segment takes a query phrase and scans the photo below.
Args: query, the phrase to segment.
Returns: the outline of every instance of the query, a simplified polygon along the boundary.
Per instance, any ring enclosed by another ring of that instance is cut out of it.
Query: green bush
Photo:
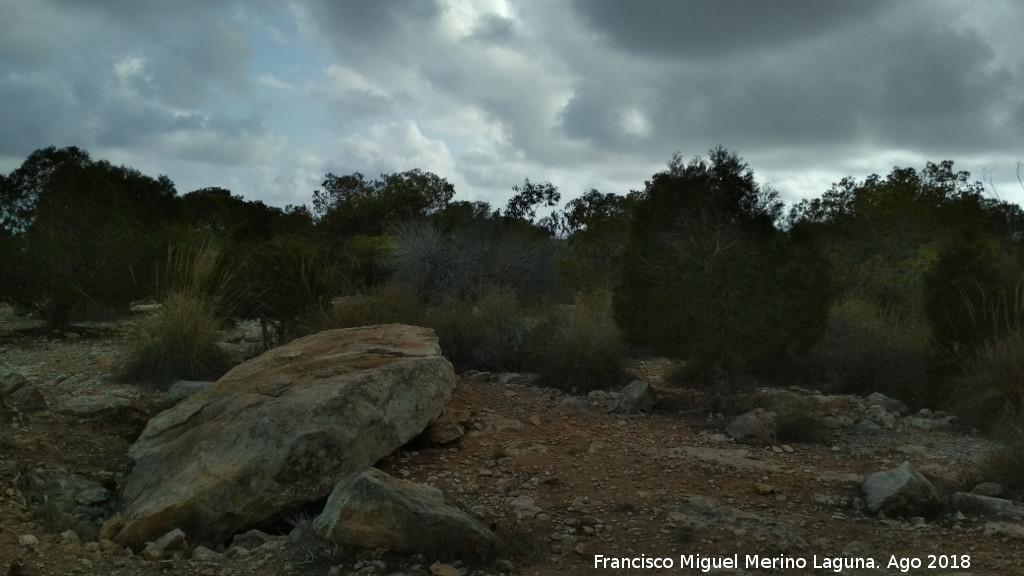
[[[421,325],[424,321],[424,309],[413,292],[394,285],[385,285],[365,295],[354,295],[335,298],[329,308],[325,310],[313,311],[302,320],[300,330],[308,334],[324,330],[394,323]]]
[[[1002,443],[999,448],[982,462],[982,470],[987,479],[995,480],[1011,486],[1024,486],[1024,410],[1018,409],[1005,411],[995,425],[997,439]]]
[[[966,422],[975,427],[997,431],[1008,423],[1022,424],[1021,416],[1024,412],[1024,331],[1014,330],[997,339],[982,344],[968,362],[963,372],[950,380],[948,384],[948,399],[953,410]]]
[[[547,320],[533,329],[536,336],[530,339],[535,345],[531,363],[540,376],[542,384],[573,393],[583,393],[596,389],[608,388],[622,383],[625,376],[623,361],[624,348],[620,333],[612,317],[610,292],[603,292],[577,297],[574,306],[560,308]]]
[[[786,233],[776,226],[782,205],[774,189],[757,184],[750,169],[737,156],[720,148],[712,151],[710,162],[699,158],[684,165],[677,156],[666,171],[655,175],[634,207],[631,233],[623,259],[623,272],[615,294],[615,319],[629,340],[658,354],[684,358],[696,373],[712,373],[720,369],[731,375],[761,373],[809,348],[824,330],[831,291],[829,264],[810,236]]]
[[[209,301],[196,293],[176,292],[169,295],[164,301],[162,310],[152,323],[143,330],[139,340],[130,348],[126,361],[116,375],[119,380],[127,382],[140,382],[162,386],[179,379],[194,380],[216,380],[233,366],[231,356],[219,346],[222,321]]]
[[[834,305],[831,311],[825,336],[811,351],[803,365],[806,370],[805,376],[811,383],[823,383],[833,392],[865,394],[880,392],[918,406],[934,402],[935,387],[932,382],[934,356],[928,327],[923,322],[904,318],[861,299],[848,299]]]
[[[458,370],[472,369],[505,372],[522,370],[526,366],[528,330],[525,314],[514,294],[507,291],[489,291],[476,302],[456,301],[433,308],[428,313],[426,323],[437,333],[443,353]]]

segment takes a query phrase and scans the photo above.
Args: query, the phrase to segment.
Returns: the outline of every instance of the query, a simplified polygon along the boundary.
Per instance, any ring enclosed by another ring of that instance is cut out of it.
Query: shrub
[[[540,375],[542,384],[573,393],[582,393],[621,384],[625,375],[623,363],[623,345],[620,333],[612,318],[610,293],[603,292],[577,297],[573,306],[559,309],[552,317],[535,328],[536,337],[530,339],[535,347],[532,364]]]
[[[401,323],[420,326],[424,320],[424,311],[415,294],[396,285],[385,285],[365,295],[354,295],[335,298],[328,309],[307,314],[300,324],[300,331],[307,334],[323,330],[393,323]]]
[[[1001,446],[981,463],[986,478],[996,480],[1009,485],[1024,486],[1024,410],[1019,409],[1013,410],[1008,410],[999,418],[995,427],[997,432],[996,436],[1001,442]]]
[[[615,318],[628,339],[659,354],[685,358],[697,372],[758,373],[815,343],[824,329],[831,292],[828,262],[810,237],[784,233],[775,226],[782,206],[776,191],[756,183],[751,170],[736,156],[720,148],[712,151],[710,162],[698,158],[685,165],[677,156],[666,171],[655,175],[634,207],[631,232],[623,259],[623,272],[615,294]]]
[[[948,385],[948,399],[954,411],[970,425],[991,430],[1008,424],[1011,429],[1024,423],[1021,417],[1024,413],[1024,331],[1014,330],[997,339],[988,341],[982,345],[968,362],[963,372],[951,379]]]
[[[513,293],[522,301],[538,301],[553,293],[557,287],[557,241],[519,223],[494,220],[473,220],[455,227],[445,235],[433,224],[426,222],[407,222],[395,228],[396,247],[387,266],[401,285],[416,291],[424,300],[436,304],[445,304],[460,301],[474,301],[484,298],[487,291],[504,291]]]
[[[159,315],[141,330],[136,342],[131,344],[125,361],[115,376],[120,380],[130,382],[141,382],[162,386],[179,379],[210,380],[218,378],[232,367],[233,361],[228,353],[220,347],[220,332],[234,305],[234,299],[230,290],[231,274],[222,263],[219,250],[207,243],[190,249],[169,250],[165,276],[170,287]]]
[[[426,320],[428,326],[434,329],[438,336],[443,353],[458,370],[472,369],[495,371],[517,371],[523,369],[526,363],[528,330],[524,313],[515,295],[508,291],[489,291],[474,304],[467,301],[456,301],[431,309]]]
[[[824,338],[810,353],[803,366],[806,370],[805,376],[812,382],[824,383],[831,391],[863,394],[878,392],[901,399],[911,405],[920,405],[931,398],[935,391],[931,381],[934,360],[928,327],[922,322],[907,319],[894,312],[887,312],[875,305],[860,299],[848,299],[833,305]]]
[[[130,349],[127,360],[116,375],[118,379],[128,382],[143,382],[159,386],[168,384],[178,379],[199,380],[215,380],[231,368],[233,363],[229,354],[219,346],[222,321],[209,301],[194,293],[176,292],[168,296],[164,301],[162,310],[154,322],[144,329],[139,341]]]

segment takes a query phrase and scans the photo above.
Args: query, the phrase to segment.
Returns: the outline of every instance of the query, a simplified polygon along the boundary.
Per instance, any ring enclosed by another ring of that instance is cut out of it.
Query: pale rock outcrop
[[[337,545],[387,549],[402,553],[419,553],[446,556],[489,558],[495,549],[495,535],[490,529],[463,511],[445,504],[443,494],[435,487],[392,477],[372,467],[352,481],[339,483],[329,498],[322,513],[312,523],[317,533]]]
[[[441,411],[452,394],[456,380],[451,364],[441,356],[436,336],[430,329],[401,325],[382,325],[324,332],[299,339],[235,367],[214,384],[152,418],[129,452],[131,466],[121,497],[124,527],[115,538],[119,544],[136,548],[173,528],[181,528],[194,544],[220,544],[238,532],[276,519],[283,513],[328,496],[339,482],[347,482],[421,432]]]

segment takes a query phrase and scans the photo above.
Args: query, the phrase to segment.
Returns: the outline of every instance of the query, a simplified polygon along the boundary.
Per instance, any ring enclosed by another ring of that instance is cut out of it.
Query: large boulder
[[[735,418],[725,429],[726,433],[741,443],[762,446],[776,444],[778,425],[776,413],[757,408]]]
[[[343,547],[382,548],[398,552],[488,559],[496,547],[495,535],[489,528],[464,512],[445,503],[441,491],[432,486],[392,477],[379,470],[371,468],[352,481],[339,483],[329,498],[322,513],[312,523],[319,535]]]
[[[440,413],[454,390],[456,379],[451,364],[441,356],[437,338],[430,329],[401,325],[383,325],[324,332],[301,338],[235,367],[213,385],[152,418],[129,452],[132,465],[121,496],[124,526],[115,539],[119,544],[135,548],[177,527],[184,530],[190,542],[221,544],[238,532],[278,520],[281,514],[327,497],[338,483],[348,481],[420,433]]]

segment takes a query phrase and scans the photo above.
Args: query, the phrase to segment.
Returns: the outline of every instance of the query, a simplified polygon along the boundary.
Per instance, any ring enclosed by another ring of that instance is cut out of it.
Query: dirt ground
[[[663,398],[652,413],[625,416],[607,413],[611,400],[600,395],[575,401],[557,391],[531,386],[525,377],[479,373],[461,377],[449,407],[470,413],[469,432],[454,444],[424,448],[408,447],[377,464],[387,473],[441,488],[447,501],[495,523],[504,547],[497,563],[435,566],[434,573],[573,575],[604,573],[715,574],[933,574],[1024,575],[1023,539],[994,531],[989,519],[949,516],[932,521],[865,517],[854,505],[864,475],[898,466],[905,460],[944,471],[950,482],[969,481],[991,443],[962,431],[925,431],[901,425],[870,436],[849,431],[833,432],[819,442],[762,448],[739,445],[721,435],[730,415],[707,413],[700,392],[675,388],[663,383],[671,362],[654,359],[634,362],[632,373],[653,383]],[[49,518],[15,488],[16,478],[31,471],[64,469],[112,485],[145,419],[128,417],[113,421],[69,416],[46,411],[20,417],[8,408],[0,408],[0,573],[28,576],[76,574],[233,576],[238,575],[324,574],[333,563],[335,574],[431,574],[434,557],[399,558],[382,551],[366,551],[315,566],[284,547],[210,561],[178,559],[150,562],[137,555],[101,551],[94,543],[64,544]],[[135,322],[131,319],[92,325],[75,337],[59,340],[25,335],[26,322],[0,309],[0,362],[23,372],[52,406],[67,397],[121,387],[107,379]],[[138,389],[139,406],[158,403],[155,391]],[[38,545],[19,546],[22,535],[35,535]],[[639,564],[628,570],[615,567],[623,558]],[[866,564],[871,558],[875,567],[853,569],[843,563]]]

